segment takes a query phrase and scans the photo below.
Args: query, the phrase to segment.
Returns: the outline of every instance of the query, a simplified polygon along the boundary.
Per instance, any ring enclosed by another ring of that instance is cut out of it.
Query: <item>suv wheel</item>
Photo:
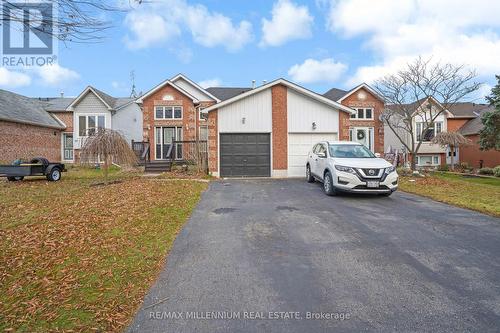
[[[332,196],[336,195],[336,193],[335,189],[333,185],[333,180],[331,175],[330,172],[326,172],[324,178],[323,187],[324,191],[327,195]]]
[[[311,173],[310,167],[309,163],[306,167],[306,179],[308,183],[313,183],[315,180]]]

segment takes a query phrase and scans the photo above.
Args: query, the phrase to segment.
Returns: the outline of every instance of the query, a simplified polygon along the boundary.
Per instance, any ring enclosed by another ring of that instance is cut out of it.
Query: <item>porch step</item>
[[[172,166],[172,162],[170,161],[152,161],[145,164],[145,172],[157,173],[170,171]]]

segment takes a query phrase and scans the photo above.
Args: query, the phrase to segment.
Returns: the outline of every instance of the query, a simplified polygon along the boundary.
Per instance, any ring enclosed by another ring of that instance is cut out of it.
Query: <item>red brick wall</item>
[[[275,170],[286,170],[288,157],[287,152],[287,141],[288,137],[287,120],[287,88],[282,85],[276,85],[271,88],[272,90],[272,155],[273,164],[272,168]]]
[[[198,115],[195,114],[196,110],[192,100],[177,90],[168,85],[166,85],[157,91],[143,100],[142,113],[143,111],[143,140],[150,142],[151,147],[150,159],[154,160],[155,156],[154,151],[154,130],[155,126],[174,126],[183,128],[183,140],[195,140],[197,133]],[[154,118],[155,106],[182,106],[183,110],[183,120],[155,120]],[[166,101],[162,100],[165,94],[171,95],[174,100]]]
[[[466,162],[471,166],[475,168],[480,168],[480,160],[483,160],[483,167],[494,167],[500,165],[500,151],[491,150],[487,151],[480,151],[478,142],[479,140],[479,135],[472,135],[466,137],[473,142],[470,145],[460,148],[459,152],[459,156],[460,162]]]
[[[374,127],[374,149],[376,153],[384,153],[384,128],[383,124],[379,119],[380,114],[384,111],[384,103],[367,90],[363,88],[361,88],[355,92],[342,101],[341,104],[354,108],[358,107],[361,108],[373,108],[373,120],[362,120],[350,119],[350,116],[344,112],[340,112],[340,121],[339,123],[340,127],[339,140],[349,140],[349,129],[352,127]],[[360,94],[364,94],[364,98],[360,98]]]
[[[68,111],[64,112],[52,112],[53,116],[54,115],[66,125],[66,129],[65,132],[73,132],[73,112],[69,112]]]
[[[459,130],[464,124],[470,120],[471,119],[461,119],[447,118],[447,131],[450,132],[455,132]]]
[[[44,127],[35,126],[10,122],[0,121],[0,161],[9,163],[16,159],[21,158],[27,160],[38,156],[43,157],[56,162],[61,160],[61,131],[56,129],[52,129]]]
[[[214,110],[209,112],[208,123],[208,146],[209,154],[208,158],[209,172],[218,172],[218,121],[218,110]]]

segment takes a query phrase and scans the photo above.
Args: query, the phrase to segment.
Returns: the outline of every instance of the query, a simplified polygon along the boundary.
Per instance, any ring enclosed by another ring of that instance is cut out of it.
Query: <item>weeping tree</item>
[[[128,144],[125,138],[116,130],[100,128],[86,139],[80,153],[80,162],[83,164],[90,165],[102,161],[103,163],[104,182],[108,185],[108,173],[110,165],[114,162],[119,165],[135,165],[137,162],[137,158],[134,152]]]
[[[440,145],[442,147],[448,147],[451,154],[451,170],[454,170],[454,156],[456,149],[468,144],[469,140],[459,133],[455,132],[440,132],[432,139],[432,143]]]

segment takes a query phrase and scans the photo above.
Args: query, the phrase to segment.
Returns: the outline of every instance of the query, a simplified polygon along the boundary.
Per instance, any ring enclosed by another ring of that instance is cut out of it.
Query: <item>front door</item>
[[[63,144],[63,159],[66,161],[73,161],[73,134],[65,133],[64,132],[62,136]]]
[[[155,140],[156,154],[155,156],[157,160],[172,158],[168,154],[173,143],[173,141],[178,141],[182,140],[182,127],[155,127]],[[173,147],[174,149],[172,157],[176,159],[182,159],[182,149],[181,144],[177,144],[176,147]]]
[[[358,142],[362,144],[373,152],[374,151],[373,142],[373,128],[369,127],[356,127],[351,129],[350,134],[350,141],[353,141]]]

